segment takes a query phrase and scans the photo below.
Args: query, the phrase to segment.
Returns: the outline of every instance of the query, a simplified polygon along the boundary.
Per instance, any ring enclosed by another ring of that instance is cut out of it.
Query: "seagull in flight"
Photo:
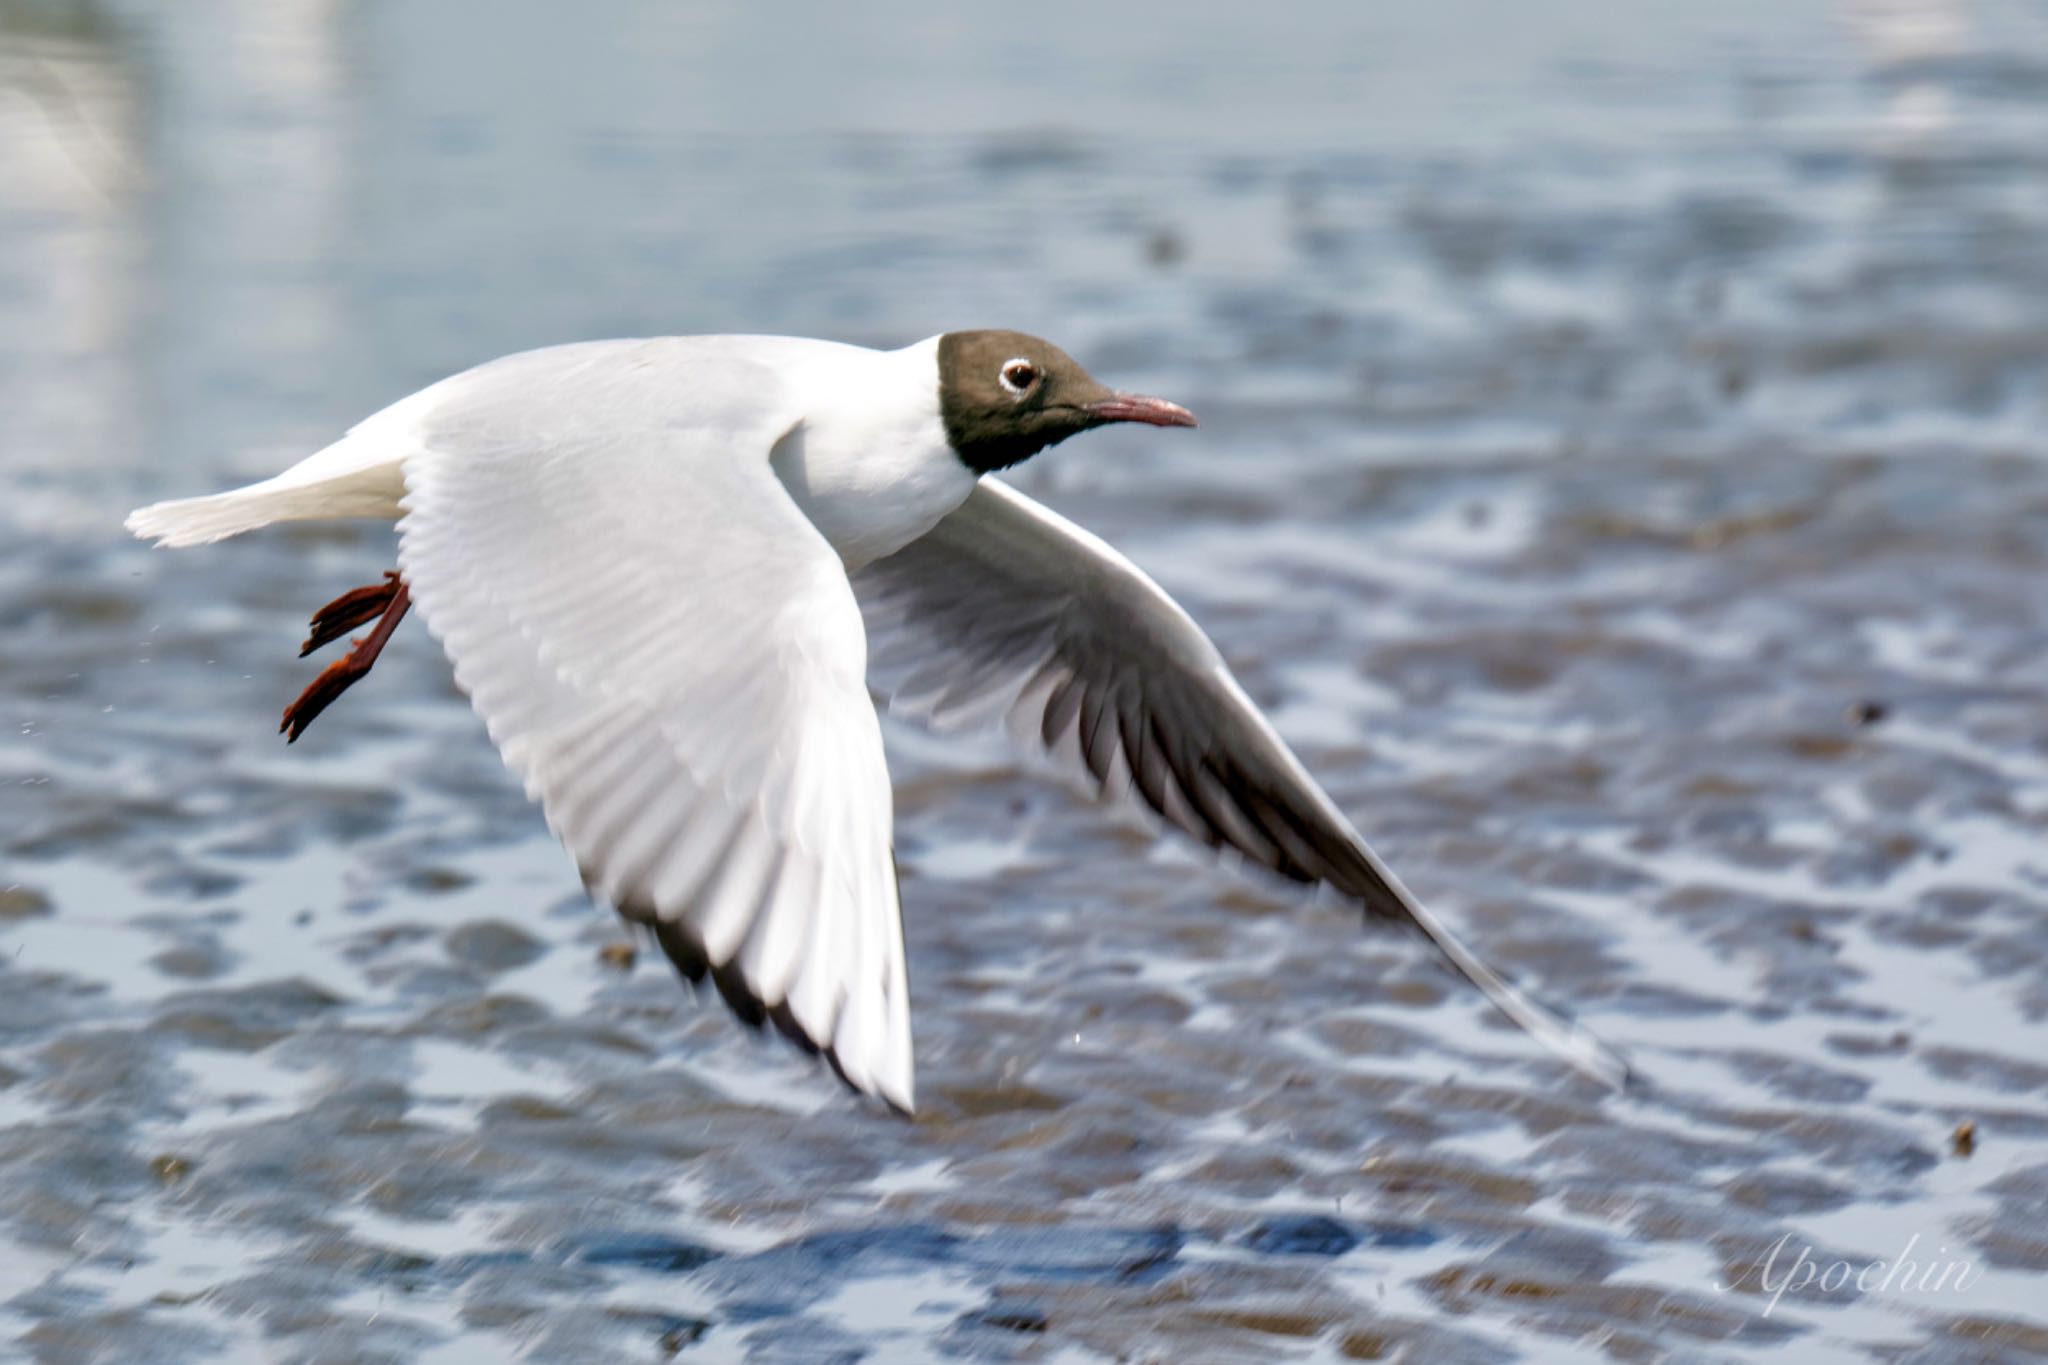
[[[1376,855],[1247,696],[1206,634],[1153,580],[1106,543],[993,477],[1068,437],[1114,422],[1194,427],[1182,406],[1104,387],[1058,347],[1019,332],[977,329],[883,351],[809,338],[714,336],[598,341],[538,349],[487,362],[400,400],[277,477],[213,496],[158,503],[130,514],[127,529],[167,547],[204,544],[284,520],[366,517],[397,521],[397,570],[316,612],[304,654],[375,623],[283,713],[290,740],[364,674],[412,606],[452,659],[455,678],[595,894],[648,931],[693,984],[708,978],[739,1017],[824,1055],[847,1084],[907,1113],[915,1106],[908,986],[892,833],[892,794],[870,682],[889,705],[943,729],[998,719],[1112,800],[1129,801],[1209,847],[1352,900],[1372,920],[1416,930],[1507,1016],[1582,1072],[1618,1088],[1629,1074],[1618,1054],[1504,981],[1431,914]]]

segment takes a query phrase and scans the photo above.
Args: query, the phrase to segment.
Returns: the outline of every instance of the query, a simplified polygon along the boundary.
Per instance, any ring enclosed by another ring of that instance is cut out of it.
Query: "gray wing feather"
[[[945,731],[1003,716],[1017,740],[1063,758],[1109,797],[1129,797],[1193,838],[1295,881],[1326,886],[1360,904],[1369,918],[1413,927],[1512,1020],[1588,1075],[1617,1088],[1627,1080],[1628,1066],[1613,1050],[1516,989],[1480,960],[1419,902],[1369,847],[1242,690],[1211,640],[1159,586],[1106,543],[1005,485],[985,478],[968,500],[924,537],[853,575],[870,633],[870,681],[894,709]]]

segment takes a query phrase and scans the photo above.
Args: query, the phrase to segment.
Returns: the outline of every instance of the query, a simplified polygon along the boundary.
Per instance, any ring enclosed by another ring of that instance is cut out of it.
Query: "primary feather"
[[[1615,1052],[1503,980],[1430,913],[1371,849],[1244,693],[1212,642],[1160,587],[1108,544],[991,477],[926,536],[854,574],[869,626],[875,681],[893,706],[943,730],[1001,716],[1026,748],[1042,748],[1100,793],[1128,797],[1210,848],[1225,849],[1292,881],[1328,886],[1378,920],[1415,929],[1509,1018],[1581,1070],[1608,1085],[1621,1086],[1629,1071]]]

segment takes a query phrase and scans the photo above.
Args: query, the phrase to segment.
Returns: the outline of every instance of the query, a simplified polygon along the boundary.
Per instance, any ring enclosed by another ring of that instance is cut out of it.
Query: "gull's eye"
[[[1021,396],[1038,380],[1039,372],[1032,362],[1019,358],[1006,361],[999,373],[999,381],[1004,389],[1013,395]]]

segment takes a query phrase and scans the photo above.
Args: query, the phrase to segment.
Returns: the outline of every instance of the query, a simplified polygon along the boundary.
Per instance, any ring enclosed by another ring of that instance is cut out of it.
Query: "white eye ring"
[[[1015,396],[1022,396],[1039,379],[1037,368],[1028,358],[1016,357],[1005,362],[999,370],[998,379],[1004,390]],[[1024,376],[1021,381],[1013,377],[1013,371],[1023,370]]]

